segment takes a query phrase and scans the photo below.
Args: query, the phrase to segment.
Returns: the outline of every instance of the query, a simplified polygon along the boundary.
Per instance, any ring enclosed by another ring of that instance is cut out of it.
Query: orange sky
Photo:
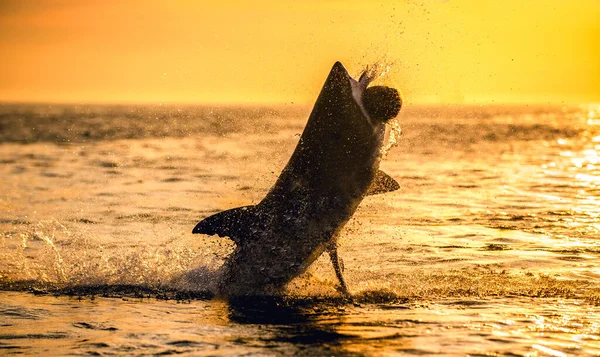
[[[329,69],[336,60],[341,60],[355,76],[365,64],[382,59],[393,65],[383,83],[398,87],[408,103],[494,102],[575,103],[600,101],[600,0],[533,0],[473,1],[458,0],[388,1],[209,1],[189,1],[3,0],[0,5],[0,101],[89,102],[282,102],[308,103],[315,98]]]

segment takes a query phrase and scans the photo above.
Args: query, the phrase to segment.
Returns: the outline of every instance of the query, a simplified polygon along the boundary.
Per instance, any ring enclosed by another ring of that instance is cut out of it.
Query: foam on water
[[[162,245],[153,247],[137,246],[115,250],[92,242],[84,236],[73,234],[60,221],[40,221],[19,235],[21,241],[17,248],[9,244],[12,240],[5,235],[2,244],[3,261],[10,264],[3,277],[3,288],[29,290],[33,288],[71,294],[92,295],[97,294],[138,295],[140,290],[156,296],[177,291],[203,297],[213,295],[220,275],[219,266],[232,249],[231,243],[217,238],[210,244],[203,245],[203,249],[195,250],[182,243],[182,238],[172,238]],[[508,296],[559,297],[582,297],[590,301],[599,300],[598,290],[586,291],[595,284],[555,278],[546,274],[516,273],[487,266],[464,267],[453,269],[423,269],[416,266],[407,271],[395,268],[388,272],[384,269],[370,273],[353,271],[347,274],[356,302],[384,303],[405,299]],[[305,298],[319,296],[335,299],[340,298],[334,289],[335,283],[327,260],[323,256],[309,272],[294,281],[288,289],[288,295]],[[488,246],[489,251],[503,250],[497,246]],[[346,256],[352,256],[352,252],[348,250]]]

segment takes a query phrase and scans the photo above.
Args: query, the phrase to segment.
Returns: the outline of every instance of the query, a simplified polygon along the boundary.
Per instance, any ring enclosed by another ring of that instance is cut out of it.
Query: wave
[[[303,276],[292,282],[286,293],[279,295],[266,295],[233,297],[226,300],[249,303],[258,302],[278,302],[289,305],[324,304],[398,304],[402,303],[436,301],[447,299],[474,299],[527,297],[532,298],[559,298],[580,299],[600,306],[600,289],[582,280],[562,280],[543,274],[524,274],[520,275],[499,271],[478,272],[474,270],[451,272],[423,272],[417,271],[410,274],[399,274],[386,281],[353,282],[357,287],[350,297],[337,293],[330,282],[325,283],[311,276]],[[186,301],[222,298],[216,294],[213,288],[182,286],[180,282],[158,286],[151,284],[83,284],[61,283],[36,280],[22,280],[14,281],[0,280],[0,291],[18,291],[41,295],[67,296],[82,299],[93,299],[97,297],[128,299],[148,299]]]
[[[135,106],[117,105],[63,105],[5,104],[0,106],[0,142],[30,143],[35,142],[77,143],[110,140],[174,137],[178,138],[201,134],[223,135],[234,133],[273,133],[287,129],[301,131],[311,108],[303,105],[241,106],[215,106],[189,105],[175,106],[139,105]],[[549,139],[559,137],[572,137],[578,135],[584,128],[578,124],[586,114],[578,108],[515,106],[412,106],[402,110],[399,119],[400,123],[407,126],[407,132],[415,131],[421,137],[453,141],[474,142],[482,140],[491,141],[516,139],[521,140]]]
[[[0,142],[15,142],[19,143],[50,142],[64,143],[75,142],[89,142],[107,140],[134,139],[174,137],[179,138],[201,133],[220,135],[227,133],[248,132],[270,132],[273,128],[271,122],[275,119],[287,118],[291,115],[298,116],[298,111],[304,113],[304,108],[282,109],[276,106],[223,106],[219,107],[209,106],[127,106],[119,105],[97,106],[37,105],[0,105]]]

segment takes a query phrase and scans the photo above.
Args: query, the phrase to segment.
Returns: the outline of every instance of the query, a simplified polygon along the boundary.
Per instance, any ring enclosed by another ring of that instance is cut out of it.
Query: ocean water
[[[547,356],[600,355],[600,105],[566,106],[406,106],[397,119],[403,134],[383,160],[381,168],[401,183],[400,191],[366,198],[341,235],[339,249],[352,299],[339,296],[329,260],[322,256],[307,272],[290,283],[284,296],[226,301],[213,296],[219,267],[234,245],[228,239],[190,234],[197,221],[221,210],[258,202],[273,184],[296,145],[311,108],[293,105],[265,107],[205,106],[97,106],[0,104],[0,355],[336,355]]]

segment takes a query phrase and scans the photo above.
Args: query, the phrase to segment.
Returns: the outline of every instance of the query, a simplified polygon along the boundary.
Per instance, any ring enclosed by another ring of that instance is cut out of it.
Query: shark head
[[[384,86],[368,86],[374,79],[375,73],[367,69],[361,75],[357,81],[350,76],[345,68],[340,62],[336,62],[330,72],[322,91],[321,96],[328,98],[340,98],[336,102],[343,103],[347,103],[350,95],[366,119],[373,125],[384,123],[394,118],[398,115],[402,105],[402,101],[397,89]]]

